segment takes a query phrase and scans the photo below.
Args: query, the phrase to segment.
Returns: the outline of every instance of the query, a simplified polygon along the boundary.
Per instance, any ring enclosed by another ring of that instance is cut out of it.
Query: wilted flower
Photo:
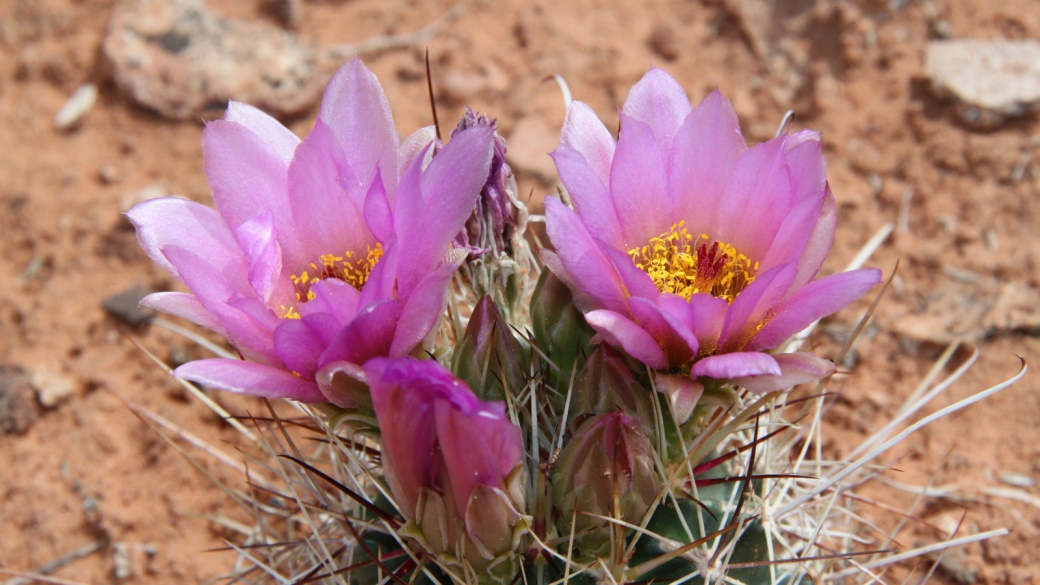
[[[460,133],[429,162],[430,131],[423,129],[400,146],[388,103],[375,75],[356,59],[342,67],[327,85],[316,125],[302,142],[279,122],[250,106],[232,102],[224,119],[208,124],[203,134],[205,169],[217,210],[182,199],[164,198],[140,204],[128,213],[146,253],[187,286],[192,293],[167,292],[150,295],[142,303],[201,324],[225,336],[248,361],[217,359],[194,361],[177,368],[176,375],[223,390],[356,407],[367,400],[364,388],[350,381],[360,376],[360,365],[375,356],[403,356],[417,347],[434,329],[446,303],[446,287],[464,254],[448,255],[452,242],[470,213],[488,173],[493,146],[491,129],[477,128]]]
[[[495,147],[487,179],[470,217],[456,239],[456,246],[472,250],[470,255],[460,271],[478,298],[490,294],[511,323],[519,323],[530,264],[530,251],[524,238],[528,214],[526,206],[518,200],[515,177],[505,159],[507,146],[505,140],[497,134],[497,121],[466,107],[464,114],[451,134],[452,138],[469,128],[484,127],[495,131]]]
[[[638,525],[658,494],[659,483],[653,468],[653,449],[641,428],[640,420],[619,410],[609,414],[596,416],[585,421],[557,459],[552,474],[553,500],[558,513],[558,526],[562,534],[570,534],[573,519],[577,545],[599,555],[607,554],[611,540],[610,531],[616,525],[594,515],[612,518]]]
[[[567,113],[559,147],[551,154],[576,210],[553,198],[546,200],[548,234],[557,252],[543,254],[547,265],[575,291],[575,301],[599,336],[656,370],[684,373],[676,380],[659,379],[677,396],[694,397],[703,389],[690,376],[732,380],[756,391],[783,388],[833,373],[833,364],[809,354],[767,354],[796,332],[860,297],[880,280],[880,272],[869,268],[813,280],[831,247],[836,225],[836,208],[827,181],[818,132],[796,132],[747,148],[731,105],[717,90],[693,110],[679,83],[662,70],[652,69],[633,87],[621,112],[621,130],[617,144],[587,104],[573,102]]]
[[[410,523],[415,536],[423,539],[426,549],[440,555],[450,554],[460,563],[463,559],[474,569],[494,571],[496,564],[512,562],[515,556],[507,555],[518,545],[518,529],[524,509],[523,445],[520,428],[507,419],[504,402],[485,402],[478,399],[466,385],[433,360],[375,358],[365,368],[382,437],[382,459],[386,478],[397,505]]]

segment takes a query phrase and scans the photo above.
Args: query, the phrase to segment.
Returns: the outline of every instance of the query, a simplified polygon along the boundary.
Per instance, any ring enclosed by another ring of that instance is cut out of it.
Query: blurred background
[[[565,110],[556,74],[613,129],[628,89],[652,64],[672,73],[695,103],[717,87],[732,100],[750,144],[772,137],[787,109],[796,112],[793,127],[820,130],[841,220],[827,272],[839,271],[874,234],[891,232],[867,264],[898,273],[871,326],[831,387],[842,392],[828,412],[825,449],[840,455],[895,413],[949,342],[964,340],[950,367],[957,367],[978,345],[983,355],[970,373],[932,406],[932,412],[1015,373],[1018,355],[1040,364],[1040,129],[1034,109],[1040,102],[1040,6],[1035,0],[724,0],[576,1],[262,0],[0,0],[0,557],[0,570],[41,570],[86,583],[202,583],[226,573],[235,555],[212,551],[243,528],[226,493],[134,416],[121,399],[129,399],[209,444],[233,454],[238,435],[170,378],[125,336],[130,336],[170,365],[206,356],[202,349],[158,325],[135,305],[144,292],[178,287],[139,250],[124,212],[140,200],[172,194],[210,203],[199,144],[203,120],[219,117],[229,97],[266,108],[302,137],[313,125],[320,92],[332,71],[355,52],[380,76],[402,137],[432,122],[423,59],[428,48],[440,122],[446,133],[468,105],[498,119],[521,190],[535,212],[557,187],[551,158]],[[927,428],[891,455],[897,469],[878,498],[950,532],[966,511],[962,534],[1008,526],[1011,535],[946,555],[935,579],[945,583],[1027,584],[1040,581],[1040,381],[1031,373],[1018,385],[979,405]],[[821,355],[834,355],[867,305],[863,302],[826,321],[810,341]],[[244,475],[195,451],[204,470],[235,488],[243,487]],[[259,401],[217,393],[212,397],[235,414],[265,412]],[[917,497],[914,487],[957,487],[955,498]],[[914,523],[896,544],[911,548],[930,528]],[[914,566],[888,572],[887,582],[899,582]],[[892,514],[864,503],[867,514]]]

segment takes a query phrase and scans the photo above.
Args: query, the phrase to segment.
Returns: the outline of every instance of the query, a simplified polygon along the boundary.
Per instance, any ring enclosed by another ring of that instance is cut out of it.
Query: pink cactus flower
[[[208,123],[202,138],[205,168],[216,209],[178,198],[157,199],[136,205],[129,213],[144,251],[192,291],[155,293],[142,303],[192,321],[224,335],[246,360],[204,359],[180,366],[175,375],[215,388],[254,395],[357,406],[358,399],[332,382],[338,372],[356,372],[372,356],[403,356],[418,347],[438,323],[446,302],[446,286],[465,253],[449,253],[487,178],[494,145],[491,129],[484,127],[461,132],[430,161],[431,130],[423,129],[400,144],[386,97],[373,73],[356,59],[340,68],[326,87],[316,125],[303,142],[281,124],[252,106],[231,102],[224,120]]]
[[[547,230],[556,251],[542,254],[549,268],[572,288],[577,304],[601,339],[622,349],[652,368],[667,374],[665,389],[697,394],[696,378],[732,379],[757,392],[781,388],[834,373],[833,364],[810,354],[767,354],[813,321],[845,307],[880,281],[878,269],[850,271],[814,280],[832,245],[836,224],[836,208],[827,181],[819,134],[808,130],[787,134],[749,148],[744,141],[733,106],[716,90],[694,109],[679,84],[661,69],[652,69],[631,90],[621,113],[621,130],[617,143],[589,106],[575,101],[568,110],[559,146],[551,155],[574,204],[573,210],[554,198],[546,200]]]

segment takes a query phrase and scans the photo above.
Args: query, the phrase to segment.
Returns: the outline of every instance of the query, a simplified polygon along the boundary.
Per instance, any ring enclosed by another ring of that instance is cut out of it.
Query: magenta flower
[[[573,289],[576,302],[599,337],[657,370],[689,372],[691,376],[733,380],[757,392],[786,387],[833,373],[833,364],[809,354],[767,354],[799,330],[855,300],[880,281],[880,271],[866,268],[813,280],[831,247],[836,225],[835,203],[828,186],[818,132],[800,131],[747,148],[731,105],[717,90],[694,109],[677,81],[660,69],[652,69],[632,89],[621,113],[621,129],[618,143],[586,104],[574,101],[567,114],[559,147],[552,153],[558,172],[574,203],[575,211],[553,198],[546,200],[547,230],[557,254],[543,254],[548,266]],[[670,378],[692,394],[698,392],[690,378]]]
[[[302,142],[280,123],[251,106],[231,102],[224,120],[208,123],[202,138],[206,173],[217,210],[178,198],[157,199],[137,205],[128,214],[137,229],[139,243],[149,256],[187,286],[191,293],[167,292],[150,295],[142,303],[203,325],[225,336],[247,361],[207,358],[177,368],[175,375],[221,389],[269,397],[357,406],[362,402],[335,380],[339,372],[359,376],[360,365],[374,356],[403,356],[419,346],[438,323],[446,302],[446,288],[464,253],[449,254],[451,243],[468,217],[488,173],[493,147],[492,130],[479,127],[459,134],[430,161],[431,131],[421,130],[400,145],[386,98],[374,74],[356,59],[342,67],[328,83],[315,127]]]
[[[472,549],[465,556],[477,567],[512,549],[514,528],[522,515],[524,503],[521,430],[506,417],[504,402],[484,402],[477,398],[467,386],[434,360],[376,358],[364,365],[382,438],[382,460],[386,479],[398,506],[407,519],[417,525],[429,545],[437,552],[455,552],[460,535],[455,527],[460,526],[479,556],[474,556]]]

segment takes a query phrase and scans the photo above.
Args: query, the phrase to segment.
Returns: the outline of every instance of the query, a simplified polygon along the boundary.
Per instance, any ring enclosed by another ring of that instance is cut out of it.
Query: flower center
[[[697,239],[687,231],[681,221],[664,234],[650,239],[648,245],[631,249],[627,252],[637,267],[647,273],[661,292],[676,294],[688,300],[696,293],[707,292],[730,303],[756,278],[759,262],[754,262],[744,254],[739,254],[731,244],[711,240],[708,235],[702,234]]]
[[[314,298],[315,294],[310,290],[311,286],[326,278],[334,278],[345,282],[360,290],[366,282],[371,272],[383,254],[383,247],[377,242],[374,248],[366,246],[367,253],[363,256],[347,251],[341,256],[327,254],[320,257],[321,264],[311,263],[310,267],[313,271],[307,270],[298,275],[291,275],[297,301],[302,304]],[[300,315],[295,306],[283,307],[284,317],[291,319],[299,319]]]

